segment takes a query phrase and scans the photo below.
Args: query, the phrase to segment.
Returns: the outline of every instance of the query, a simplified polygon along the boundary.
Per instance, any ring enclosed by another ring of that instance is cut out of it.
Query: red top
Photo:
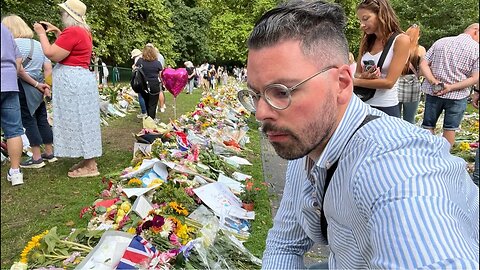
[[[92,38],[90,33],[85,29],[81,27],[75,26],[65,28],[55,42],[56,45],[70,52],[68,56],[58,63],[65,65],[72,66],[79,66],[88,69],[92,52]]]

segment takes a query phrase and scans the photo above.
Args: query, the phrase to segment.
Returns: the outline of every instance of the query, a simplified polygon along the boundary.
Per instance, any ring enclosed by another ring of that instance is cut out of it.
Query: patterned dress
[[[55,151],[56,156],[63,157],[81,157],[88,159],[101,156],[102,152],[99,101],[99,97],[97,83],[94,74],[87,69],[80,67],[57,64],[53,71],[53,93],[52,97],[53,109],[53,131]]]

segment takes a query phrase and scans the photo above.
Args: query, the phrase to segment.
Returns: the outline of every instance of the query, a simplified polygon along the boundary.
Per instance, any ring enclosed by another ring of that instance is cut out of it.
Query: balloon
[[[164,69],[161,75],[162,80],[164,85],[169,92],[176,98],[182,91],[188,81],[188,76],[187,72],[185,68],[171,69],[173,68],[168,68]]]

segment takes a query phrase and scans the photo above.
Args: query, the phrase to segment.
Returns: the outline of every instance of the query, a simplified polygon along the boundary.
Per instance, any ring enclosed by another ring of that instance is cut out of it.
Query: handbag
[[[25,95],[26,102],[31,116],[33,116],[40,105],[43,101],[43,93],[34,87],[24,81],[20,79],[20,82],[24,91]],[[34,43],[33,39],[30,39],[30,49],[29,54],[22,62],[23,67],[26,68],[32,59],[34,48]],[[29,75],[37,81],[43,81],[43,78],[37,76]]]
[[[375,94],[376,93],[376,89],[358,86],[354,86],[353,92],[363,101],[367,101],[372,98]],[[389,50],[392,45],[395,38],[399,33],[396,32],[391,35],[386,44],[386,45],[383,50],[377,65],[378,68],[381,68],[384,62]]]

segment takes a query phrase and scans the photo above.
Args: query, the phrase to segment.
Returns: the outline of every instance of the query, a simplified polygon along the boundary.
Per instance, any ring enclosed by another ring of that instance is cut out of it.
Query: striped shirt
[[[40,42],[33,40],[34,47],[33,50],[31,60],[25,67],[25,71],[35,79],[40,78],[43,80],[42,72],[44,63],[52,63],[44,54]],[[24,60],[29,56],[31,49],[31,43],[29,38],[16,38],[15,41],[21,53]]]
[[[326,171],[335,161],[339,160],[338,166],[325,195],[324,211],[328,225],[328,238],[330,251],[329,264],[330,269],[353,269],[380,268],[384,269],[405,268],[409,269],[425,267],[442,268],[479,269],[479,190],[467,174],[465,161],[450,154],[448,142],[398,118],[392,117],[370,107],[353,95],[343,118],[316,164],[308,171],[306,157],[289,162],[286,175],[286,183],[280,207],[274,220],[274,226],[268,233],[266,250],[263,255],[263,269],[295,269],[304,268],[303,256],[315,242],[326,243],[321,233],[320,216]],[[353,135],[367,114],[382,116],[362,127]]]
[[[474,41],[470,35],[466,34],[462,34],[452,37],[447,37],[437,40],[427,52],[424,59],[429,63],[431,71],[435,78],[441,82],[452,84],[462,81],[472,76],[474,73],[479,71],[479,46],[478,42]],[[461,89],[452,91],[438,97],[441,97],[439,98],[460,100],[470,95],[470,88]],[[427,94],[433,95],[432,86],[426,79],[422,85],[422,91]]]

